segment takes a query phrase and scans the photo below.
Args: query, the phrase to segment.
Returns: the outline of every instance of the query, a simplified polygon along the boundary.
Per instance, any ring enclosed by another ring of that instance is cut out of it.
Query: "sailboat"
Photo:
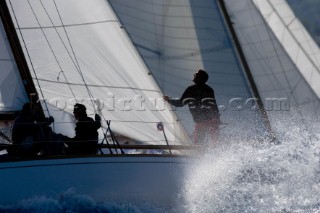
[[[72,137],[75,122],[72,115],[72,107],[77,101],[85,104],[91,117],[96,113],[102,117],[101,140],[102,153],[95,156],[61,156],[4,162],[0,163],[1,189],[6,192],[0,195],[1,203],[13,203],[32,196],[56,196],[71,188],[98,201],[109,200],[126,202],[145,201],[167,206],[174,205],[180,192],[185,168],[195,160],[185,155],[181,149],[192,149],[192,129],[194,124],[186,108],[174,109],[162,101],[162,94],[178,97],[191,82],[192,75],[199,67],[208,70],[210,77],[208,84],[214,87],[222,118],[227,125],[221,132],[221,136],[240,133],[248,137],[253,134],[270,133],[280,115],[288,116],[292,111],[288,109],[294,106],[306,105],[311,108],[313,117],[319,113],[319,89],[315,83],[319,75],[319,49],[284,1],[254,0],[237,1],[233,0],[189,0],[63,0],[1,0],[1,41],[1,118],[9,126],[14,113],[19,110],[25,102],[36,101],[44,116],[53,116],[55,121],[51,128],[56,132]],[[151,154],[122,154],[126,147],[136,150],[145,149],[153,150],[160,149],[162,154]],[[114,143],[108,141],[112,135],[110,130],[125,140]],[[273,110],[274,104],[279,104],[277,110]],[[301,112],[302,120],[308,114]],[[271,102],[271,110],[266,109]],[[159,131],[159,124],[164,126]]]

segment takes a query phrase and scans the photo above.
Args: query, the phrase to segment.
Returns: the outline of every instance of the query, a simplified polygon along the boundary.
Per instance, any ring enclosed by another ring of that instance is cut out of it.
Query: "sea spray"
[[[319,159],[320,147],[318,134],[312,131],[317,129],[318,123],[308,123],[308,129],[297,123],[294,126],[291,122],[288,129],[287,122],[279,122],[277,128],[277,136],[280,144],[275,145],[255,140],[245,139],[237,137],[226,140],[217,147],[209,150],[194,164],[189,167],[186,172],[184,183],[183,195],[181,201],[181,205],[185,212],[304,212],[308,211],[311,212],[320,211],[320,178]]]

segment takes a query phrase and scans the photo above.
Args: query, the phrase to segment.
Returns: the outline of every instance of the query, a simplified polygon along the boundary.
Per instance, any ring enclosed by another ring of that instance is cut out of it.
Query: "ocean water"
[[[24,212],[47,213],[89,213],[93,212],[120,213],[135,213],[150,212],[161,213],[168,210],[166,210],[147,203],[136,204],[126,203],[97,202],[85,195],[76,194],[72,189],[66,192],[59,195],[59,197],[47,197],[43,196],[35,197],[23,200],[17,204],[6,206],[0,206],[0,212],[17,213]]]
[[[77,193],[71,189],[54,197],[31,197],[9,206],[0,206],[0,212],[96,212],[138,213],[145,212],[195,213],[202,212],[290,212],[320,212],[320,138],[318,122],[310,122],[304,125],[290,121],[277,123],[276,131],[278,138],[281,143],[277,145],[266,143],[257,142],[256,138],[245,138],[232,136],[223,138],[220,144],[205,153],[186,169],[185,176],[181,181],[183,185],[181,193],[176,195],[178,201],[175,206],[166,208],[148,203],[131,203],[97,202],[88,196]]]

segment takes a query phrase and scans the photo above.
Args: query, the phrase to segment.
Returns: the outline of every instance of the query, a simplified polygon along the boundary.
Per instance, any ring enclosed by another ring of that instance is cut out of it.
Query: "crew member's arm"
[[[187,104],[193,102],[191,101],[195,101],[191,98],[190,99],[190,95],[191,93],[190,88],[187,88],[182,95],[181,98],[177,99],[166,96],[163,96],[164,100],[171,104],[172,105],[176,107],[181,107]]]
[[[98,130],[101,126],[101,119],[100,115],[96,114],[95,115],[95,128]]]

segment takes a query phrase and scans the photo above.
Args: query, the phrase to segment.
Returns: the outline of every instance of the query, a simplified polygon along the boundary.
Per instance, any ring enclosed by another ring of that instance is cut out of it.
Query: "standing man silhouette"
[[[209,142],[208,138],[213,142],[218,139],[219,132],[220,116],[219,111],[217,106],[213,89],[209,86],[206,83],[209,77],[205,71],[200,69],[194,75],[193,81],[195,84],[188,87],[179,99],[174,99],[167,96],[163,96],[164,100],[176,107],[181,107],[188,104],[191,114],[195,123],[194,140],[194,144],[208,144]]]

